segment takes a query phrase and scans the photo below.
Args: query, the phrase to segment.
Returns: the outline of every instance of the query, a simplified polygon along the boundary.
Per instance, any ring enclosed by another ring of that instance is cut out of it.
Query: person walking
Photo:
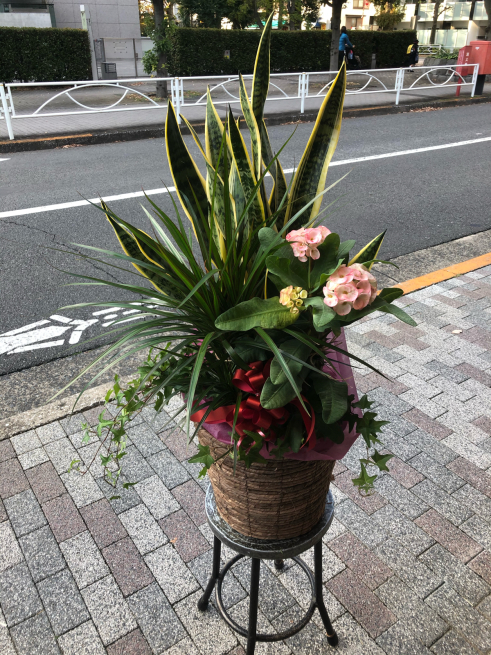
[[[346,26],[341,27],[341,32],[339,40],[339,57],[338,64],[340,69],[342,64],[345,57],[346,51],[348,49],[352,49],[352,45],[347,34]]]
[[[419,41],[416,39],[410,47],[408,47],[409,61],[409,69],[413,72],[412,70],[416,64],[419,60]]]

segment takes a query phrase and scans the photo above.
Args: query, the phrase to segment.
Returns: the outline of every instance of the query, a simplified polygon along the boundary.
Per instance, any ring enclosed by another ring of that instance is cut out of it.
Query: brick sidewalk
[[[311,655],[335,652],[344,655],[474,655],[491,651],[491,266],[412,294],[399,301],[419,324],[413,329],[387,315],[374,316],[349,330],[350,349],[390,377],[389,381],[365,369],[357,372],[358,388],[376,401],[382,418],[392,420],[382,440],[395,456],[370,499],[356,494],[350,480],[362,448],[355,446],[335,470],[336,517],[324,540],[324,595],[341,642],[336,651],[327,645],[318,615],[306,629],[283,644],[259,644],[256,653]],[[211,534],[204,517],[204,482],[196,482],[198,466],[188,464],[185,441],[177,428],[159,434],[159,423],[153,424],[150,410],[128,430],[133,442],[124,461],[127,479],[138,483],[115,500],[97,465],[83,479],[65,470],[76,455],[89,464],[97,444],[81,445],[80,420],[96,421],[97,409],[0,441],[0,655],[103,655],[196,655],[244,654],[238,639],[218,616],[213,606],[201,614],[195,606],[211,569]],[[297,564],[278,572],[266,564],[262,569],[259,624],[262,631],[289,627],[309,604],[308,589]],[[224,596],[234,618],[243,623],[247,614],[248,564],[242,563],[226,578]],[[312,566],[311,551],[304,558]]]

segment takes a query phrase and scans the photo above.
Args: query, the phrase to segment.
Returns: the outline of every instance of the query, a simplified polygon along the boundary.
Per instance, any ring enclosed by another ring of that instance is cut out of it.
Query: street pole
[[[84,5],[80,5],[81,18],[82,22],[82,28],[88,32],[89,45],[90,49],[91,61],[92,74],[93,80],[98,80],[98,73],[96,60],[94,46],[94,42],[92,32],[90,14],[89,8]]]

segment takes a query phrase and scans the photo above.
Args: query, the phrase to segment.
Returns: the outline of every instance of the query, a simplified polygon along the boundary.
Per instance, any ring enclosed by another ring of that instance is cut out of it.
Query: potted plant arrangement
[[[414,326],[413,320],[392,302],[404,293],[398,288],[379,289],[371,270],[383,241],[383,233],[353,255],[354,242],[330,231],[322,206],[328,168],[339,137],[347,74],[343,64],[323,101],[311,135],[291,182],[287,183],[278,154],[273,154],[263,114],[269,83],[271,16],[263,32],[255,64],[251,98],[240,77],[240,105],[250,136],[250,151],[230,110],[224,126],[208,93],[204,140],[187,124],[204,160],[205,178],[187,149],[171,102],[166,119],[166,144],[168,160],[181,210],[174,203],[176,217],[170,217],[148,198],[154,214],[147,212],[153,236],[128,223],[102,202],[102,209],[120,241],[123,253],[92,249],[133,266],[141,280],[133,285],[79,276],[91,283],[108,285],[143,298],[140,321],[113,326],[117,339],[93,365],[108,357],[106,368],[136,352],[149,353],[136,378],[123,389],[118,380],[107,396],[119,409],[112,420],[102,415],[95,431],[101,436],[106,431],[101,459],[109,479],[116,483],[124,462],[127,424],[135,414],[151,404],[159,412],[172,399],[182,401],[170,418],[182,421],[188,440],[199,438],[198,453],[190,461],[201,462],[213,485],[218,511],[232,527],[244,534],[260,538],[296,537],[310,530],[322,515],[335,461],[342,457],[360,435],[368,449],[354,484],[368,493],[377,477],[368,471],[385,470],[389,455],[381,454],[378,436],[384,421],[378,421],[366,397],[358,398],[349,359],[364,363],[348,353],[343,329],[376,311],[389,313]],[[90,304],[135,308],[119,301]]]

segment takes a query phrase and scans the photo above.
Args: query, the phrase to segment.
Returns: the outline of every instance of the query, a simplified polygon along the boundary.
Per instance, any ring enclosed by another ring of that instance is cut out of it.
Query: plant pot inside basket
[[[222,458],[208,470],[208,474],[212,485],[219,514],[232,528],[244,535],[260,539],[284,539],[298,537],[310,531],[320,519],[323,513],[335,462],[334,460],[314,461],[300,461],[288,459],[272,460],[265,463],[254,463],[247,469],[243,462],[238,462],[234,476],[233,461],[228,455],[222,457],[230,447],[211,436],[206,430],[201,429],[198,436],[201,444],[210,448],[210,452],[214,459]]]

